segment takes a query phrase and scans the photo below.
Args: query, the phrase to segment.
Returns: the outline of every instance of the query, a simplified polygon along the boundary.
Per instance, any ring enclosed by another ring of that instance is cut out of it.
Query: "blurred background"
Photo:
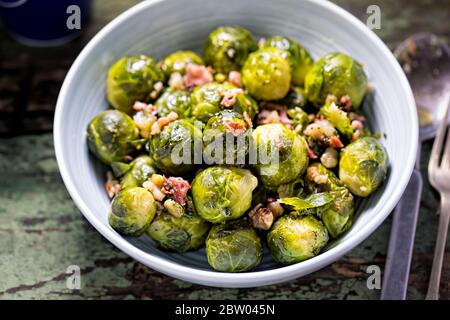
[[[322,270],[302,278],[280,285],[251,289],[220,289],[203,287],[172,279],[149,269],[126,256],[107,242],[83,218],[69,197],[62,183],[54,156],[52,137],[52,125],[56,100],[65,75],[78,54],[89,40],[105,25],[119,14],[140,1],[136,0],[103,0],[67,1],[81,7],[81,29],[64,34],[46,24],[57,8],[53,0],[18,0],[38,4],[37,8],[11,17],[7,7],[21,4],[16,0],[0,0],[0,13],[4,17],[0,28],[0,170],[2,182],[0,188],[0,299],[134,298],[155,299],[257,298],[378,299],[380,291],[367,289],[367,267],[371,265],[384,266],[390,227],[390,218],[367,240],[341,260]],[[419,32],[433,32],[450,42],[450,0],[336,0],[335,2],[364,22],[368,19],[367,7],[377,5],[381,10],[381,28],[373,31],[392,49],[411,34]],[[436,211],[438,198],[425,181],[408,294],[410,299],[422,299],[426,291],[437,225]],[[82,290],[73,290],[66,287],[67,268],[72,265],[79,266],[82,274]],[[450,258],[447,254],[442,275],[441,298],[450,299]],[[423,145],[422,172],[425,176],[431,144]],[[37,47],[55,40],[59,43],[72,38],[76,38],[69,42],[51,47]],[[39,31],[46,28],[53,32],[47,40]],[[18,43],[18,38],[35,46]]]

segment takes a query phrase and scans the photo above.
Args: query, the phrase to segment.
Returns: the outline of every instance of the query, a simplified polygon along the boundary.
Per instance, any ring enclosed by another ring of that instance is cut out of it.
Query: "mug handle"
[[[7,8],[15,8],[20,6],[26,3],[29,0],[19,0],[10,2],[6,1],[0,0],[0,7]]]

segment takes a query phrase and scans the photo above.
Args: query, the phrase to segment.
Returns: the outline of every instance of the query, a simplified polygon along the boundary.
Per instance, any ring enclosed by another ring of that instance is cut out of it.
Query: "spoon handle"
[[[415,169],[410,179],[410,181],[402,197],[395,210],[391,230],[389,246],[385,267],[381,295],[381,300],[404,300],[406,296],[412,254],[414,243],[417,220],[419,210],[422,191],[422,177],[420,171]]]

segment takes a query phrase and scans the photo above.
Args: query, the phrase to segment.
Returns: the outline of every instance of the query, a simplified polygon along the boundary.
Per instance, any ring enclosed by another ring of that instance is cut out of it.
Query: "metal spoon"
[[[450,82],[450,50],[444,41],[435,35],[427,33],[421,33],[412,36],[401,43],[394,52],[408,79],[414,95],[419,118],[419,143],[415,168],[410,181],[402,197],[395,210],[391,230],[389,246],[385,268],[381,296],[382,300],[404,300],[406,296],[411,259],[413,249],[417,219],[422,191],[422,177],[420,173],[420,161],[421,143],[434,137],[440,122],[444,114],[447,102]]]

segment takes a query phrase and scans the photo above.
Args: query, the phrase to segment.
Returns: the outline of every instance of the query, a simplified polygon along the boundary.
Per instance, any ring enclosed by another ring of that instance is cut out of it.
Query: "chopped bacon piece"
[[[225,120],[224,123],[224,125],[227,131],[231,133],[235,136],[236,136],[242,133],[246,130],[245,126],[243,124],[235,122],[231,120]]]
[[[180,177],[170,177],[168,178],[164,178],[163,188],[164,188],[166,192],[172,196],[176,202],[177,202],[181,205],[185,205],[187,198],[187,193],[190,188],[190,184],[187,181]]]
[[[340,105],[344,106],[344,108],[348,111],[349,111],[352,105],[352,103],[351,99],[349,95],[345,95],[341,97],[339,103],[340,101]]]
[[[317,159],[318,157],[310,148],[308,144],[307,146],[307,153],[309,158],[313,159]]]
[[[143,187],[150,191],[155,199],[155,200],[160,201],[161,201],[165,198],[166,194],[165,192],[156,186],[154,182],[150,179],[143,183]]]
[[[150,95],[149,95],[151,99],[156,99],[159,95],[160,93],[163,89],[163,83],[160,81],[154,85],[153,89],[150,93]]]
[[[133,106],[133,109],[136,111],[144,111],[152,114],[156,114],[156,107],[155,107],[151,104],[147,104],[143,102],[137,101],[136,101]]]
[[[330,136],[329,143],[330,147],[335,148],[342,148],[344,146],[339,137],[337,136],[332,136],[331,138]]]
[[[107,171],[106,176],[107,181],[105,182],[104,186],[107,193],[110,198],[114,198],[115,195],[120,192],[121,188],[121,186],[117,180],[114,177],[111,171]]]
[[[252,119],[251,121],[251,119],[247,112],[244,112],[243,115],[244,119],[248,125],[250,129],[251,128],[253,127]]]
[[[240,72],[236,71],[231,71],[229,74],[228,78],[229,82],[233,84],[238,87],[242,87],[241,76]]]
[[[290,128],[292,127],[292,123],[291,119],[289,119],[287,115],[287,110],[285,109],[283,109],[279,111],[280,117],[280,122],[286,126],[286,127]]]
[[[176,113],[172,111],[166,117],[162,117],[160,118],[155,122],[153,124],[151,128],[151,135],[154,135],[160,133],[163,127],[176,120],[178,117],[177,113]]]
[[[221,102],[221,103],[224,107],[229,108],[233,107],[236,103],[237,101],[236,99],[238,94],[244,93],[242,92],[244,91],[240,88],[234,88],[236,89],[227,90],[227,91],[223,93],[223,98]]]
[[[183,76],[184,85],[189,88],[202,85],[207,84],[213,81],[212,71],[210,67],[206,67],[202,65],[192,64],[188,64],[186,67],[186,73],[184,77]]]

